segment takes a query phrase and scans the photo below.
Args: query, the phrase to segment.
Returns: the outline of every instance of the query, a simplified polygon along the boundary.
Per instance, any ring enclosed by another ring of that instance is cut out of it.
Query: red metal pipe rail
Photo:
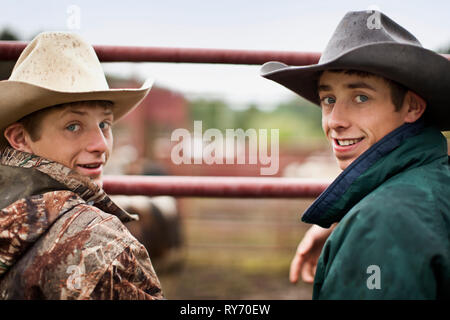
[[[313,52],[307,53],[276,51],[262,51],[217,49],[185,48],[150,47],[128,46],[119,46],[93,45],[94,48],[101,62],[160,62],[183,63],[211,63],[234,64],[262,64],[268,61],[275,60],[294,65],[304,65],[317,63],[320,57],[320,53]],[[16,60],[27,44],[27,42],[11,41],[0,41],[0,60]]]
[[[93,45],[94,48],[101,62],[160,62],[183,63],[210,63],[259,65],[269,61],[278,61],[283,62],[289,65],[307,65],[317,63],[321,54],[318,52],[299,52],[277,51],[238,50],[222,49],[182,48],[154,47]],[[27,42],[11,41],[0,41],[0,60],[16,60],[27,44]],[[443,56],[450,60],[450,54],[443,54]]]
[[[305,65],[317,63],[320,57],[320,53],[302,53],[275,51],[261,51],[218,49],[192,48],[172,48],[150,47],[130,47],[108,46],[94,46],[99,58],[102,62],[125,61],[140,62],[144,61],[149,62],[193,63],[235,64],[259,65],[271,60],[275,60],[294,65]]]
[[[295,178],[261,177],[233,177],[163,176],[111,176],[103,177],[103,187],[106,192],[111,195],[145,195],[149,196],[168,195],[178,197],[209,197],[232,198],[315,198],[327,188],[331,181],[326,180]]]

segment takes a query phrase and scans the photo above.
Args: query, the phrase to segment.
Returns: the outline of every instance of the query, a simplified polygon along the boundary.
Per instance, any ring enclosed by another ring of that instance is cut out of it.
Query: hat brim
[[[52,106],[64,103],[80,101],[99,100],[111,101],[114,105],[112,110],[114,115],[114,121],[118,120],[136,107],[145,97],[151,89],[153,85],[153,79],[148,79],[140,88],[132,89],[112,89],[101,91],[75,92],[67,92],[57,91],[25,82],[4,80],[0,82],[0,95],[2,99],[0,101],[0,128],[3,128],[30,113]]]
[[[329,61],[307,66],[293,67],[277,62],[268,62],[261,67],[261,75],[282,85],[317,105],[320,105],[317,87],[318,78],[322,71],[337,69],[349,69],[369,72],[396,81],[424,98],[427,103],[427,118],[442,131],[450,130],[450,111],[448,93],[450,89],[450,62],[444,57],[430,50],[418,46],[388,42],[365,45],[352,49]]]
[[[140,88],[132,89],[112,89],[101,91],[77,92],[67,92],[57,91],[25,82],[4,80],[0,82],[0,127],[1,133],[8,125],[17,121],[23,117],[36,111],[52,106],[65,103],[81,101],[100,100],[111,101],[113,104],[112,110],[115,122],[133,110],[146,96],[152,88],[154,80],[148,78]],[[0,145],[3,145],[6,141],[2,134],[0,138]]]

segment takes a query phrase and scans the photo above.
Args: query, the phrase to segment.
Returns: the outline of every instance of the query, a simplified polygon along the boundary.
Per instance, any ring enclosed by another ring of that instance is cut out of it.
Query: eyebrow
[[[320,85],[319,84],[318,89],[319,92],[324,91],[331,91],[332,87],[331,89],[331,86],[327,85]]]
[[[87,112],[71,109],[66,109],[61,115],[61,117],[64,117],[66,114],[71,113],[77,114],[82,116],[86,116],[87,114]],[[113,113],[111,109],[107,109],[102,113],[106,116],[112,115]]]
[[[347,88],[352,89],[358,89],[362,88],[369,89],[369,90],[376,91],[376,89],[370,85],[365,82],[361,81],[357,81],[359,82],[350,83],[346,85]]]
[[[374,91],[376,91],[376,89],[370,85],[365,82],[361,81],[357,81],[359,82],[354,82],[346,84],[345,87],[349,89],[359,89],[363,88],[368,89]],[[318,86],[318,92],[325,91],[330,91],[332,90],[332,86],[326,84],[322,84]]]

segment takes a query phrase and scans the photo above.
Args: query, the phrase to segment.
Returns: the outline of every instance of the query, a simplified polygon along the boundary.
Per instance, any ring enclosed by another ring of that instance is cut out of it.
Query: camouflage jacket
[[[0,156],[0,240],[0,299],[163,299],[160,284],[145,247],[132,236],[123,223],[135,218],[113,203],[103,190],[87,178],[80,175],[61,164],[7,147]]]

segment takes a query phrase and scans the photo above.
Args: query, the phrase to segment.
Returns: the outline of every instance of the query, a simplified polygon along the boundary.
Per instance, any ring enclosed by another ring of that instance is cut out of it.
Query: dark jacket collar
[[[348,211],[365,196],[391,177],[410,168],[416,167],[440,158],[448,162],[447,151],[447,145],[445,137],[434,127],[427,127],[422,121],[411,124],[404,124],[387,135],[371,147],[345,169],[334,181],[313,203],[303,214],[302,221],[319,225],[327,228],[332,224],[341,220]]]
[[[0,202],[2,208],[21,198],[50,191],[61,190],[69,190],[79,195],[88,204],[93,205],[106,212],[115,215],[123,222],[137,220],[137,216],[128,213],[114,203],[100,187],[88,178],[83,176],[59,163],[28,153],[16,150],[7,146],[1,153],[0,158],[0,186],[3,198]]]

